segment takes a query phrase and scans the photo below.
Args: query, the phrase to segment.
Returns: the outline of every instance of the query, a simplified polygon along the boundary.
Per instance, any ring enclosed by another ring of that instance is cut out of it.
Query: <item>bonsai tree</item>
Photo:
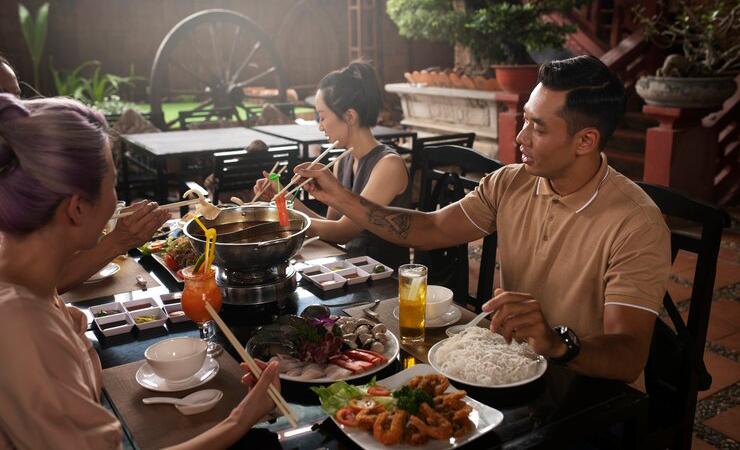
[[[661,48],[672,50],[680,46],[683,54],[674,54],[667,57],[662,68],[657,71],[656,76],[673,77],[700,77],[733,76],[740,72],[740,4],[735,1],[703,2],[693,2],[689,3],[685,0],[679,0],[673,9],[662,3],[660,12],[652,17],[646,17],[642,6],[635,7],[635,17],[645,30],[645,37]]]
[[[470,49],[475,63],[481,67],[491,64],[534,64],[529,51],[562,46],[567,35],[575,31],[575,26],[567,24],[561,25],[543,20],[543,16],[555,12],[565,13],[589,1],[583,0],[534,0],[526,2],[515,0],[487,1],[483,0],[465,0],[463,8],[454,8],[452,0],[387,0],[387,13],[399,28],[399,33],[404,37],[463,44]]]

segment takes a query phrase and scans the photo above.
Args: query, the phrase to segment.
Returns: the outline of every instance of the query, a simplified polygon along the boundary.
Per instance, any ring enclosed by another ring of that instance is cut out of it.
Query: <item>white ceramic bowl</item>
[[[152,345],[145,350],[145,357],[147,361],[157,375],[167,380],[174,381],[184,380],[195,374],[203,365],[206,356],[207,344],[198,338],[190,337],[178,337],[161,341]]]
[[[443,286],[433,285],[429,285],[427,288],[426,301],[426,320],[432,320],[437,318],[448,311],[451,305],[453,298],[453,292],[449,289]]]

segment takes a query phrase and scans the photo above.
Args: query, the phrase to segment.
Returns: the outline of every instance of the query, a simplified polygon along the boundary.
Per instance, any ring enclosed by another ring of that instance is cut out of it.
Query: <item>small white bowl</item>
[[[160,377],[170,381],[180,381],[185,380],[194,375],[202,367],[206,357],[207,344],[200,339],[192,337],[178,337],[160,341],[147,348],[145,352],[145,357],[152,370]]]
[[[123,305],[129,313],[137,312],[145,309],[158,307],[157,302],[152,298],[144,298],[142,299],[132,300],[124,302],[123,301]]]
[[[129,313],[129,314],[135,325],[139,330],[144,330],[159,327],[163,325],[167,320],[168,316],[164,313],[162,309],[158,307],[154,308],[150,308],[139,310],[134,311]],[[136,318],[143,315],[152,316],[156,319],[145,322],[139,323],[136,322]]]
[[[186,315],[178,314],[183,311],[182,306],[180,303],[170,304],[164,306],[163,308],[167,316],[171,323],[178,323],[185,322],[190,320]],[[175,315],[173,316],[173,312]]]
[[[118,314],[113,314],[103,317],[94,318],[94,321],[103,335],[109,337],[122,334],[129,333],[135,325],[127,313],[120,313]],[[105,326],[117,322],[121,322],[121,324],[114,327]]]
[[[451,305],[453,298],[453,292],[444,286],[432,285],[427,286],[426,301],[426,320],[432,320],[437,318],[448,311]]]
[[[341,288],[346,284],[347,280],[336,272],[330,272],[308,277],[316,286],[325,291],[335,289]]]

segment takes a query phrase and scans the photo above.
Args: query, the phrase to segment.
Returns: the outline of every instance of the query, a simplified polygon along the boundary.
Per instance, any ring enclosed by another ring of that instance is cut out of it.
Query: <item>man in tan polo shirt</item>
[[[538,84],[524,107],[524,126],[517,137],[523,164],[512,164],[484,177],[476,189],[459,202],[431,213],[379,206],[342,188],[328,170],[306,170],[305,164],[295,170],[300,176],[315,178],[308,186],[309,192],[384,239],[406,246],[424,249],[444,248],[475,240],[493,232],[498,232],[502,287],[482,309],[496,313],[490,327],[508,339],[527,340],[538,353],[586,375],[631,381],[639,376],[647,359],[654,322],[660,309],[670,270],[670,236],[659,209],[638,186],[610,167],[601,151],[623,114],[625,93],[621,82],[596,58],[583,56],[541,65]]]

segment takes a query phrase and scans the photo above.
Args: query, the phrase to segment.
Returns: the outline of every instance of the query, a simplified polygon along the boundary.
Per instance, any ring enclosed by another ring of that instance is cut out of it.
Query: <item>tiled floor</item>
[[[708,391],[700,392],[694,427],[694,449],[740,449],[740,234],[735,229],[725,232],[720,251],[715,282],[715,290],[710,319],[705,356],[705,363],[713,378],[712,386]],[[680,253],[674,265],[674,276],[671,281],[669,289],[674,299],[684,310],[688,308],[687,302],[680,302],[689,298],[695,258]]]

